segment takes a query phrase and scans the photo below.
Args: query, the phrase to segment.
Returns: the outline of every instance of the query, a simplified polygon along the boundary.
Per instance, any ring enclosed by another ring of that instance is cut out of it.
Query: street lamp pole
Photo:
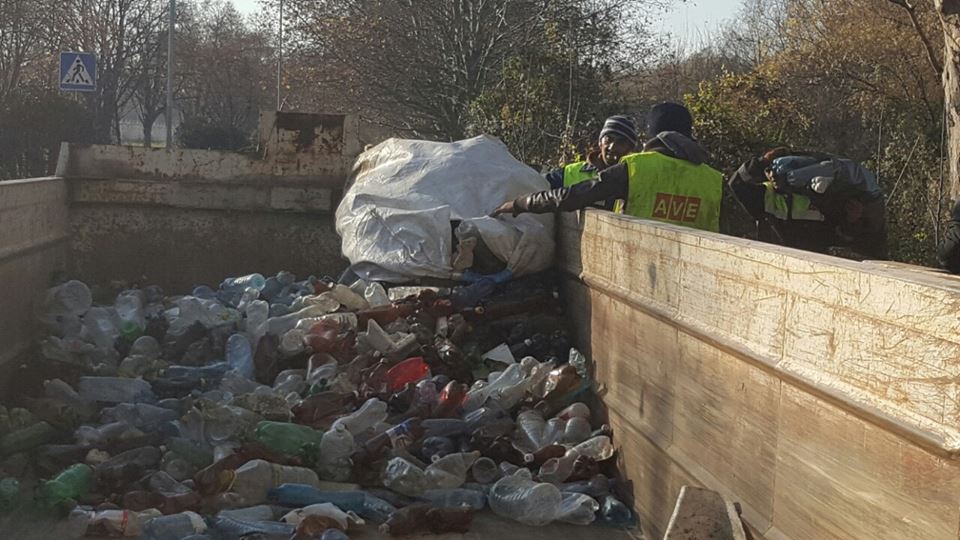
[[[174,46],[175,18],[176,11],[175,0],[169,0],[168,42],[167,61],[166,98],[165,116],[166,132],[166,147],[169,149],[173,147],[173,92]]]
[[[282,77],[283,47],[283,0],[280,0],[279,5],[278,30],[278,55],[276,81],[276,110],[280,111],[282,103],[281,93]]]

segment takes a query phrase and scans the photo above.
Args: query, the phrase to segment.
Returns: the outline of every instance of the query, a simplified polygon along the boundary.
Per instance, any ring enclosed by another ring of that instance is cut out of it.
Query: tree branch
[[[943,66],[936,55],[935,49],[924,29],[916,14],[916,7],[907,0],[887,0],[893,4],[901,7],[908,15],[914,28],[924,47],[928,61],[938,76],[942,75],[943,70]]]

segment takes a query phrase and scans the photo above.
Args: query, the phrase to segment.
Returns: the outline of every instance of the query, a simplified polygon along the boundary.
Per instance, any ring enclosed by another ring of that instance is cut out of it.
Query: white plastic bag
[[[547,181],[534,170],[515,159],[500,141],[487,135],[450,143],[397,139],[389,139],[359,156],[351,182],[336,212],[336,228],[342,239],[342,252],[351,262],[353,271],[362,279],[378,281],[402,281],[415,277],[451,278],[454,241],[451,220],[474,224],[491,250],[516,276],[537,272],[550,266],[554,253],[553,215],[490,218],[486,216],[502,203],[525,194],[548,189]]]

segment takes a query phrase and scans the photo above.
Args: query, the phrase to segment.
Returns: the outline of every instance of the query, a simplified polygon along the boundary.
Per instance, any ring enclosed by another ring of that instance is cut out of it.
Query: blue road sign
[[[96,57],[94,53],[78,52],[60,52],[59,89],[65,91],[96,91]]]

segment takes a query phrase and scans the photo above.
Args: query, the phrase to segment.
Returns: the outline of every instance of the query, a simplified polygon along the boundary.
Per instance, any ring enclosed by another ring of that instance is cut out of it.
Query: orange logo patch
[[[661,192],[656,194],[653,212],[653,217],[659,219],[678,222],[693,222],[697,219],[701,205],[701,199],[697,197],[692,197],[670,194]]]

